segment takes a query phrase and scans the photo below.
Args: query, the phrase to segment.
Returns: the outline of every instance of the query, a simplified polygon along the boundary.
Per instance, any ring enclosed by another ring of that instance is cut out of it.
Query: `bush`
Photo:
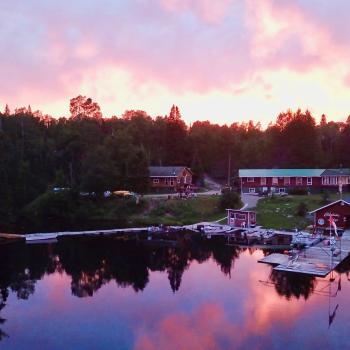
[[[308,193],[307,189],[303,188],[294,188],[289,190],[289,194],[294,195],[307,195]]]
[[[322,194],[322,199],[320,203],[320,204],[325,205],[330,203],[330,196],[329,191],[325,190]]]
[[[239,208],[242,206],[241,198],[237,192],[229,191],[231,192],[225,192],[221,195],[220,200],[219,207],[223,210],[230,208],[234,209]]]
[[[307,214],[308,210],[307,206],[305,202],[300,202],[298,206],[297,205],[296,215],[299,216],[303,217]]]

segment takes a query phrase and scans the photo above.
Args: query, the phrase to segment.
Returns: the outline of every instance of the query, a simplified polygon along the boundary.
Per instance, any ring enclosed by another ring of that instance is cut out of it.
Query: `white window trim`
[[[272,177],[272,185],[278,185],[278,177]]]
[[[256,193],[255,188],[249,188],[249,193],[255,193],[255,191]]]
[[[247,182],[254,182],[255,180],[255,178],[253,177],[247,177]]]
[[[174,186],[174,179],[170,179],[170,183],[169,181],[170,186]]]
[[[307,185],[312,185],[312,181],[313,183],[312,179],[313,181],[312,177],[307,177]]]
[[[303,178],[301,177],[296,177],[296,185],[302,185],[303,183]]]
[[[159,184],[159,179],[158,178],[154,178],[153,180],[153,184]]]
[[[266,177],[261,177],[261,185],[264,186],[266,185],[266,180],[267,182]]]
[[[279,188],[278,191],[280,193],[286,193],[285,188]]]
[[[326,177],[322,177],[322,185],[329,185],[333,186],[338,185],[338,178],[335,176],[324,176]]]

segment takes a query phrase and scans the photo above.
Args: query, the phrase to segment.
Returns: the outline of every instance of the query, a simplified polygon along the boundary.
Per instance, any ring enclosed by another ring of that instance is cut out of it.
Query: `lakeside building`
[[[248,228],[255,227],[256,223],[256,214],[254,211],[235,209],[226,209],[227,211],[227,223],[228,225],[233,227]]]
[[[193,175],[191,169],[185,166],[150,166],[149,169],[150,185],[152,189],[169,191],[176,192],[182,192],[191,191],[192,187]]]
[[[241,192],[254,194],[263,193],[277,193],[281,194],[288,193],[292,190],[303,189],[310,193],[319,192],[326,189],[334,191],[345,191],[350,189],[350,169],[340,168],[342,169],[240,169],[239,173]]]
[[[329,230],[334,230],[333,226],[332,226],[330,221],[333,220],[338,230],[344,230],[350,227],[350,200],[345,200],[341,199],[321,207],[309,213],[314,215],[314,232],[323,233],[329,233]]]

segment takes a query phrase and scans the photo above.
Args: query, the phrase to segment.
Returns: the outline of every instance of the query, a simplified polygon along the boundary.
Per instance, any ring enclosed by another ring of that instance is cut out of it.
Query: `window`
[[[278,185],[278,178],[277,177],[273,177],[272,180],[272,185]]]
[[[312,177],[308,177],[307,180],[307,185],[312,185]]]
[[[338,183],[338,178],[335,176],[326,176],[322,178],[322,184],[325,185],[337,185]]]
[[[338,181],[337,182],[338,178],[336,176],[332,176],[331,178],[330,176],[330,184],[333,185],[337,185]]]
[[[153,184],[158,184],[159,183],[159,179],[158,178],[154,178],[153,180]]]
[[[285,193],[285,188],[279,188],[279,193]]]
[[[284,185],[290,185],[290,177],[284,177]]]
[[[234,214],[235,218],[235,219],[244,220],[246,220],[246,214],[240,213],[236,213]]]
[[[248,177],[247,180],[247,182],[254,182],[254,177]]]
[[[177,178],[177,182],[179,185],[181,181],[180,178]]]
[[[296,180],[296,185],[302,185],[302,181],[303,183],[302,179],[303,181],[302,177],[297,177]]]
[[[261,185],[266,185],[266,178],[265,177],[261,177]]]
[[[249,188],[249,193],[255,193],[255,188]]]
[[[174,179],[170,179],[170,186],[174,186]]]
[[[169,180],[170,179],[166,178],[164,180],[165,185],[168,185],[169,184]]]

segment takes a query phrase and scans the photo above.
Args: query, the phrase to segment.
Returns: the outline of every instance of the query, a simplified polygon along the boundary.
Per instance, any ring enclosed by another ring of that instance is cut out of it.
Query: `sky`
[[[309,109],[318,121],[323,112],[329,120],[345,121],[350,112],[350,1],[343,0],[108,0],[0,0],[0,7],[0,110],[7,104],[12,108],[29,105],[55,117],[69,116],[69,100],[80,94],[90,97],[100,105],[104,116],[120,116],[127,110],[144,110],[153,117],[168,114],[173,103],[178,106],[184,120],[189,124],[197,120],[209,120],[213,123],[226,124],[251,120],[266,125],[287,109]]]

